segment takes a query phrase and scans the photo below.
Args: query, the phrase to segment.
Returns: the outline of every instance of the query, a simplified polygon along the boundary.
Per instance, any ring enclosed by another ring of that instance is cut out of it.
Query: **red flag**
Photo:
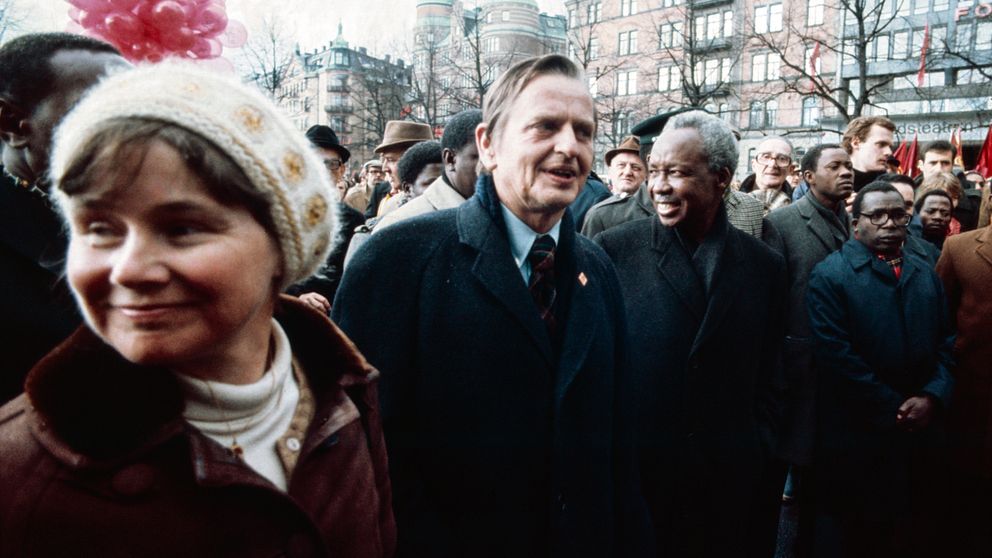
[[[929,31],[929,23],[927,23],[925,27],[921,50],[920,53],[920,65],[917,77],[917,87],[923,87],[925,75],[926,59],[926,53],[929,47],[930,34]]]
[[[919,175],[921,172],[917,164],[918,154],[918,141],[915,134],[912,143],[903,142],[896,151],[893,156],[899,160],[899,172],[913,178]]]
[[[949,141],[955,149],[956,154],[954,158],[953,165],[964,168],[962,152],[961,133],[961,128],[959,125],[953,133],[952,133]]]
[[[991,123],[985,139],[974,170],[986,178],[992,177],[992,123]]]
[[[809,74],[811,79],[810,86],[811,93],[815,87],[815,80],[817,76],[817,63],[820,58],[820,43],[817,41],[810,56],[809,63]]]

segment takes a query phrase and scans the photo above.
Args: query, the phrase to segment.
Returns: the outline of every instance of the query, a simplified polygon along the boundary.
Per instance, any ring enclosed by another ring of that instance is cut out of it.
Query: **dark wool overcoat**
[[[568,210],[562,220],[556,253],[558,342],[552,341],[513,258],[491,177],[482,175],[474,196],[460,207],[406,220],[373,235],[348,266],[331,313],[382,374],[381,402],[394,489],[400,556],[433,557],[627,556],[645,544],[632,530],[646,527],[646,514],[638,512],[629,433],[623,306],[613,266],[598,247],[576,233]]]
[[[810,277],[807,299],[819,385],[818,424],[820,434],[816,449],[818,500],[828,513],[883,519],[909,512],[913,503],[911,485],[921,457],[941,444],[942,416],[949,402],[954,382],[951,376],[954,334],[940,278],[924,261],[910,254],[904,255],[901,276],[898,280],[890,266],[873,255],[860,241],[852,239],[815,267]],[[930,394],[935,400],[935,419],[927,429],[909,433],[896,424],[897,409],[911,396]]]
[[[176,378],[167,370],[130,364],[83,326],[30,371],[24,394],[0,409],[0,556],[41,558],[76,557],[316,557],[382,558],[394,555],[395,535],[385,449],[377,406],[375,373],[351,342],[325,317],[286,296],[275,317],[289,337],[295,360],[305,374],[315,400],[315,411],[285,493],[182,419],[183,398]]]
[[[759,482],[773,448],[780,409],[782,347],[786,282],[783,258],[760,241],[728,224],[721,208],[717,225],[725,229],[725,240],[712,266],[709,292],[673,229],[662,225],[656,217],[630,222],[608,230],[595,237],[617,267],[629,321],[630,359],[637,398],[637,429],[642,483],[655,528],[659,556],[691,556],[726,557],[743,555],[751,519],[755,521]]]

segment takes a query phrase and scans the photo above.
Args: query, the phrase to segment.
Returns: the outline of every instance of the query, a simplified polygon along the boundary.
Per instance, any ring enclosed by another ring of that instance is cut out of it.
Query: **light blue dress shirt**
[[[512,256],[520,271],[525,284],[528,285],[531,273],[531,265],[527,257],[536,238],[542,235],[533,230],[510,211],[506,206],[501,203],[500,207],[506,226]],[[547,234],[553,238],[556,246],[558,246],[561,221],[559,219]]]

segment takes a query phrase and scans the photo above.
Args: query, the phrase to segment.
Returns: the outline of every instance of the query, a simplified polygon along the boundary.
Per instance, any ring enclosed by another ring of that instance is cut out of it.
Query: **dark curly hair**
[[[427,165],[435,163],[442,164],[442,147],[440,142],[434,140],[421,142],[416,144],[407,150],[397,163],[398,174],[401,182],[406,184],[413,185],[421,172]]]

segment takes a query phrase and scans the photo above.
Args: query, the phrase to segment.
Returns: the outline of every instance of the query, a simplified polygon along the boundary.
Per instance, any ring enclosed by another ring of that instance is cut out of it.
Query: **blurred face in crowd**
[[[902,197],[897,192],[869,192],[862,200],[861,212],[856,221],[856,236],[868,249],[877,254],[894,255],[898,254],[906,237],[908,219],[904,219],[907,215]]]
[[[902,182],[891,182],[891,184],[902,196],[905,202],[907,211],[912,215],[914,211],[915,191],[912,185]]]
[[[573,202],[583,186],[592,164],[595,127],[593,103],[586,86],[581,80],[549,73],[535,78],[513,100],[494,130],[489,130],[486,122],[481,123],[475,132],[480,151],[480,160],[491,171],[498,198],[512,213],[538,232],[547,232],[561,217],[566,207]]]
[[[977,188],[981,189],[985,187],[986,181],[984,177],[980,174],[976,172],[970,172],[965,174],[965,179],[975,184]]]
[[[920,219],[923,229],[924,235],[928,237],[933,237],[946,236],[951,222],[952,212],[952,204],[946,197],[937,195],[930,195],[925,198],[920,210]]]
[[[649,185],[658,217],[665,226],[678,227],[699,242],[711,227],[725,191],[730,182],[731,172],[727,168],[716,173],[708,168],[708,159],[702,138],[697,130],[688,128],[664,131],[656,140],[652,148],[649,166]]]
[[[778,138],[770,138],[760,143],[757,148],[755,157],[752,161],[752,170],[755,175],[755,186],[760,189],[780,189],[793,170],[792,150],[788,143]]]
[[[855,169],[862,172],[885,171],[888,157],[892,154],[892,148],[894,141],[893,131],[876,124],[871,126],[867,135],[863,141],[855,137],[851,142],[852,148],[851,158]]]
[[[410,192],[416,197],[422,195],[423,191],[441,175],[442,167],[442,163],[432,163],[425,166],[418,175],[413,184],[409,185]]]
[[[5,103],[4,112],[12,118],[14,126],[9,128],[5,123],[0,138],[12,152],[4,155],[5,163],[9,164],[8,172],[30,182],[42,185],[46,182],[53,131],[90,85],[94,84],[110,68],[127,66],[127,62],[117,54],[99,53],[83,50],[63,50],[52,55],[48,62],[56,79],[49,86],[51,93],[37,102],[33,108],[14,107]]]
[[[826,207],[832,209],[849,198],[853,191],[853,165],[850,157],[844,149],[840,147],[825,149],[821,152],[815,171],[805,171],[804,177],[817,200]]]
[[[949,151],[935,151],[931,150],[926,153],[921,164],[921,168],[924,178],[928,178],[931,176],[940,172],[951,172],[953,165],[953,154]]]
[[[638,154],[629,152],[620,152],[613,157],[610,164],[608,174],[614,193],[618,193],[623,192],[631,195],[635,193],[644,181],[647,173],[645,165]]]
[[[336,150],[327,148],[315,147],[317,153],[325,168],[328,172],[339,194],[343,197],[346,189],[346,184],[344,177],[346,168],[341,156]]]
[[[801,176],[798,170],[794,168],[793,172],[791,172],[787,178],[787,181],[793,189],[798,188],[801,182]],[[795,167],[795,165],[792,166]]]
[[[384,172],[381,166],[370,165],[366,170],[366,184],[370,185],[374,185],[380,182],[384,179]]]
[[[67,278],[90,327],[125,358],[134,363],[164,366],[177,371],[222,369],[221,363],[242,362],[261,347],[267,347],[281,264],[280,251],[275,241],[246,208],[222,204],[210,194],[204,182],[191,172],[174,149],[157,140],[150,145],[135,176],[127,182],[126,188],[99,186],[115,184],[116,176],[104,176],[89,190],[71,196],[66,208],[71,231],[67,263]]]
[[[399,160],[411,146],[395,147],[381,151],[379,155],[383,165],[383,171],[385,175],[385,179],[389,181],[394,190],[398,190],[401,185],[399,178],[397,166]]]
[[[478,175],[477,171],[479,159],[478,149],[475,141],[469,141],[456,152],[446,148],[442,153],[442,158],[444,162],[444,171],[453,188],[466,199],[470,198],[474,193],[476,180]]]

